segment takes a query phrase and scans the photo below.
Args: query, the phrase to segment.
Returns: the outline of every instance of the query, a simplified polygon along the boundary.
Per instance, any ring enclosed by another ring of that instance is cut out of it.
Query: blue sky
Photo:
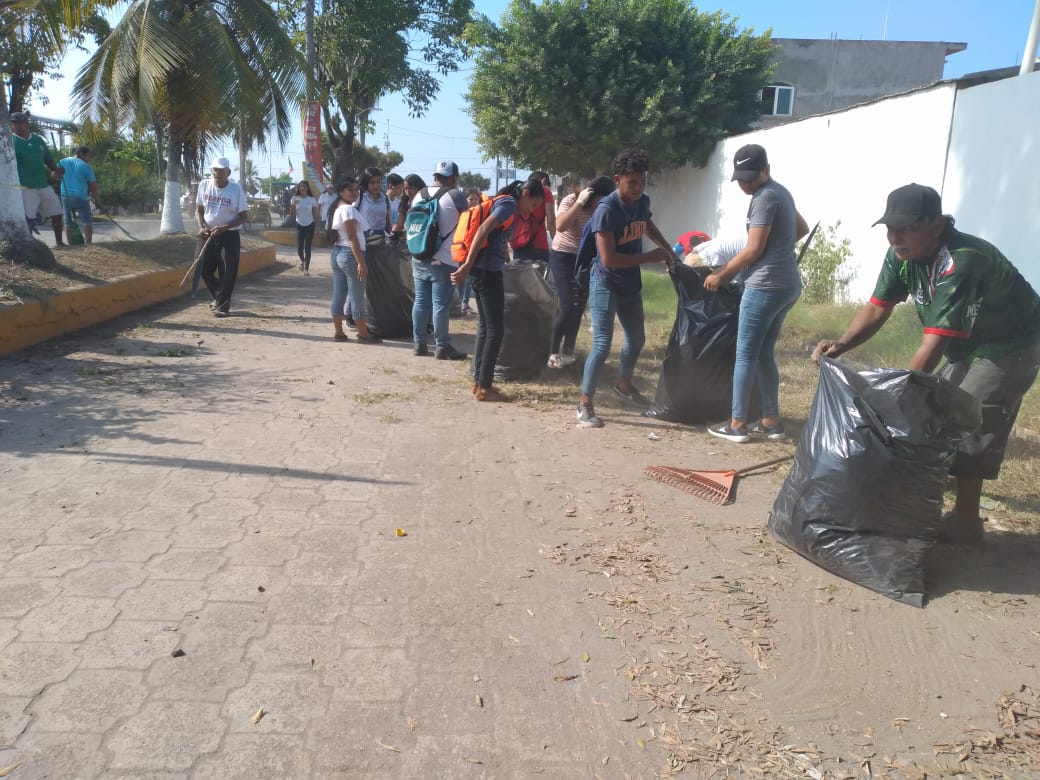
[[[704,11],[721,10],[737,20],[738,26],[761,32],[771,27],[774,37],[827,39],[833,35],[843,39],[966,42],[967,49],[948,58],[944,77],[955,78],[969,72],[1016,65],[1021,61],[1034,5],[1033,0],[789,0],[785,4],[774,0],[730,0],[724,3],[705,3],[697,7]],[[464,62],[461,71],[446,78],[431,111],[424,118],[410,119],[403,101],[394,95],[385,97],[373,115],[377,130],[367,141],[382,146],[388,135],[390,147],[404,154],[404,163],[396,170],[403,175],[414,172],[428,178],[438,160],[453,159],[461,169],[479,172],[494,180],[494,161],[483,162],[465,106],[464,96],[472,65]],[[288,172],[290,159],[299,175],[302,165],[302,143],[299,128],[285,151],[274,150],[268,155],[255,152],[250,156],[262,174]],[[47,82],[48,105],[30,104],[29,109],[41,115],[56,118],[70,118],[68,94],[71,78]],[[477,10],[497,21],[508,3],[504,0],[476,0]],[[61,70],[74,74],[86,59],[86,54],[72,53]],[[218,151],[237,159],[233,143]]]

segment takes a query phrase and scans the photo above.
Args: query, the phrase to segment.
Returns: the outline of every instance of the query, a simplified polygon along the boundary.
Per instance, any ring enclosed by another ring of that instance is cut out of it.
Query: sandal
[[[562,367],[563,363],[560,355],[555,353],[550,355],[547,362],[547,366],[550,368],[558,368]]]

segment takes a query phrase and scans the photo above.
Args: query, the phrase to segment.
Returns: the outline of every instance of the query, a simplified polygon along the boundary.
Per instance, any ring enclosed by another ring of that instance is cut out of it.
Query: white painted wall
[[[943,196],[944,211],[955,216],[958,228],[994,243],[1036,289],[1040,292],[1040,72],[959,91],[950,142]]]
[[[883,227],[870,227],[883,212],[888,192],[911,181],[932,186],[943,194],[945,212],[954,214],[959,228],[993,241],[1040,291],[1040,164],[1040,72],[1026,76],[958,91],[952,82],[875,103],[726,139],[718,145],[704,170],[690,167],[655,175],[648,191],[656,223],[671,240],[689,229],[701,229],[713,235],[743,230],[748,199],[730,179],[733,153],[745,143],[759,143],[768,150],[773,177],[789,189],[807,223],[839,224],[838,233],[851,241],[854,278],[849,292],[854,301],[869,298],[887,243]]]

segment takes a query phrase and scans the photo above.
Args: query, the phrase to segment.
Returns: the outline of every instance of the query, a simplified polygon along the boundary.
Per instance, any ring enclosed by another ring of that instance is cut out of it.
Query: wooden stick
[[[203,244],[194,260],[181,281],[179,286],[184,286],[187,281],[191,278],[195,270],[204,254],[209,243],[213,236],[212,232]]]

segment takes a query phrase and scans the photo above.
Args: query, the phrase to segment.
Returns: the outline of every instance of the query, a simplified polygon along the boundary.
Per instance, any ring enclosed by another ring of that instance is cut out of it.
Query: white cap
[[[454,162],[448,161],[439,162],[434,172],[435,176],[449,177],[458,175],[459,171],[457,166]]]
[[[226,157],[217,157],[212,160],[211,167],[213,169],[225,169],[230,170],[231,166],[230,160]]]

